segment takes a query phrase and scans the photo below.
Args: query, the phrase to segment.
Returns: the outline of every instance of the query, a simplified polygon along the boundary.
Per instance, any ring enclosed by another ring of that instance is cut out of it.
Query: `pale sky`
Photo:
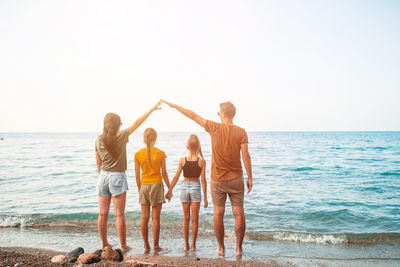
[[[400,130],[400,1],[348,1],[284,1],[280,0],[206,1],[98,1],[25,1],[2,0],[0,6],[0,132],[67,131],[101,131],[104,115],[108,112],[117,112],[126,127],[162,98],[191,109],[207,119],[218,120],[219,103],[231,100],[237,107],[236,123],[249,131],[291,131]],[[142,128],[153,127],[160,131],[200,131],[200,127],[167,106],[152,115]]]

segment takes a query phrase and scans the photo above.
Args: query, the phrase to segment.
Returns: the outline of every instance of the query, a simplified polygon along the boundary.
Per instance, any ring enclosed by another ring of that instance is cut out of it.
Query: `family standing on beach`
[[[243,206],[245,192],[241,156],[247,173],[247,194],[252,190],[252,180],[251,161],[248,149],[248,138],[245,130],[233,124],[236,108],[231,102],[221,103],[218,114],[222,123],[206,120],[192,111],[166,101],[160,100],[155,106],[137,120],[128,129],[120,130],[122,125],[120,117],[114,113],[109,113],[105,115],[103,132],[96,140],[95,148],[96,162],[99,175],[97,187],[97,191],[99,198],[99,206],[98,229],[103,248],[110,245],[107,239],[107,222],[111,200],[113,201],[117,230],[122,251],[126,252],[131,249],[126,242],[125,204],[128,187],[125,171],[127,167],[126,145],[129,140],[129,136],[149,117],[152,112],[160,109],[160,104],[165,103],[191,119],[204,128],[210,134],[212,146],[211,179],[210,187],[214,210],[214,232],[219,245],[218,252],[221,256],[225,254],[224,238],[224,225],[223,220],[227,195],[229,196],[235,220],[236,246],[236,252],[238,256],[242,255],[242,247],[245,231],[245,216]],[[196,135],[190,135],[187,145],[188,155],[180,159],[176,173],[170,184],[166,168],[166,156],[165,152],[155,147],[157,132],[151,128],[144,130],[143,137],[146,147],[138,151],[135,155],[135,172],[141,210],[141,231],[144,243],[144,252],[150,252],[150,246],[148,236],[148,223],[151,215],[153,226],[153,251],[166,250],[159,245],[160,222],[160,215],[165,199],[171,201],[173,189],[177,183],[182,172],[184,177],[181,186],[180,198],[183,210],[183,233],[185,242],[184,250],[189,251],[189,230],[190,216],[192,220],[192,240],[190,248],[195,251],[202,190],[204,197],[204,207],[208,207],[207,194],[207,184],[205,175],[206,163],[202,154],[200,142]],[[164,196],[163,180],[169,190]]]

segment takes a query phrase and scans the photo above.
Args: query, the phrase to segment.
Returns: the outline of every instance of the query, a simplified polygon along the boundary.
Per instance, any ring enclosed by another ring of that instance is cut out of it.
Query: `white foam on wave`
[[[235,230],[227,229],[225,229],[225,236],[228,237],[236,237],[236,235]]]
[[[18,227],[23,228],[30,225],[30,218],[26,218],[13,216],[5,216],[0,218],[0,227],[4,228],[11,227]]]
[[[319,234],[294,233],[285,233],[281,232],[273,235],[274,239],[279,240],[297,242],[307,243],[328,244],[338,244],[347,243],[347,237],[344,235],[339,235],[323,234],[317,235]]]

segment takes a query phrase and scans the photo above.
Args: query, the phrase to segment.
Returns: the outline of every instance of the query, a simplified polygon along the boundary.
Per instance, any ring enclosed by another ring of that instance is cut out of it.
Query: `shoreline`
[[[292,265],[280,265],[273,261],[266,263],[253,260],[235,261],[227,260],[221,257],[216,259],[206,258],[199,258],[192,255],[177,257],[160,255],[156,256],[150,255],[138,254],[126,256],[122,262],[104,261],[97,263],[90,264],[89,266],[94,266],[98,267],[102,266],[118,266],[122,267],[129,266],[200,266],[219,266],[223,267],[240,266],[270,267],[287,266],[294,266]],[[0,246],[0,266],[13,266],[19,263],[24,263],[20,266],[54,266],[73,267],[77,263],[71,263],[55,264],[51,262],[51,257],[58,255],[66,255],[66,252],[60,252],[46,249],[22,247],[4,247]],[[138,264],[134,262],[138,260]]]

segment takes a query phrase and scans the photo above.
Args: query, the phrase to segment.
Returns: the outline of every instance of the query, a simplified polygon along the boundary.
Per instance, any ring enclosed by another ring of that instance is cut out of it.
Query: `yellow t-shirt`
[[[150,164],[148,160],[147,148],[144,148],[138,151],[135,155],[135,162],[139,163],[142,171],[141,181],[141,185],[162,184],[161,169],[161,165],[162,161],[166,158],[166,154],[161,150],[154,147],[150,151],[150,157],[152,166],[151,168]]]

